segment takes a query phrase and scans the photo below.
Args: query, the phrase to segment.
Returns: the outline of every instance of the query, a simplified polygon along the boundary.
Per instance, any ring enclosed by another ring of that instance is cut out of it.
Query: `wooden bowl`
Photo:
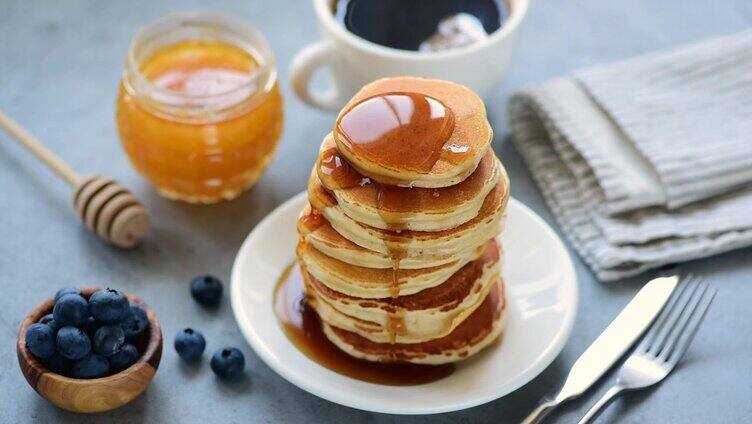
[[[158,367],[161,357],[163,341],[159,322],[153,310],[138,297],[126,294],[130,302],[143,308],[149,320],[149,329],[134,343],[142,354],[135,364],[120,372],[109,376],[93,379],[77,379],[64,376],[53,372],[47,368],[27,350],[25,343],[25,334],[28,327],[45,315],[52,312],[54,300],[50,298],[39,305],[30,313],[21,325],[17,343],[17,356],[21,370],[28,382],[37,393],[58,407],[72,412],[89,413],[109,411],[129,403],[143,392],[150,383]],[[84,288],[79,291],[86,299],[100,288]]]

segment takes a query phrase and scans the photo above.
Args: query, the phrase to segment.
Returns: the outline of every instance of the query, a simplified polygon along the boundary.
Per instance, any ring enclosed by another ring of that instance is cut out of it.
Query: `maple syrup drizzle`
[[[385,242],[390,258],[392,266],[392,280],[389,289],[390,296],[393,300],[399,297],[401,289],[400,284],[400,263],[407,255],[407,249],[397,240],[397,236],[391,235],[386,235]],[[387,330],[389,337],[390,343],[395,343],[397,335],[404,334],[404,315],[396,311],[389,311],[388,316]],[[389,229],[397,232],[401,231],[401,227],[393,227],[391,224]],[[380,215],[382,210],[378,208]]]
[[[311,209],[304,214],[300,217],[299,221],[299,225],[303,227],[306,231],[305,232],[309,233],[314,231],[323,225],[327,222],[323,215],[315,210]]]
[[[404,317],[404,311],[400,310],[396,311],[397,310],[388,312],[388,318],[386,328],[389,336],[390,344],[395,344],[397,335],[406,335],[406,329]]]
[[[355,170],[339,152],[335,146],[327,149],[319,155],[318,172],[318,176],[324,186],[330,189],[343,189],[366,185],[371,183],[370,179],[363,176]]]
[[[288,339],[303,353],[312,360],[329,369],[343,375],[363,381],[379,384],[398,386],[420,385],[439,380],[453,373],[455,369],[454,364],[434,365],[421,365],[417,364],[372,362],[359,359],[349,356],[330,341],[323,332],[320,319],[314,309],[307,304],[301,268],[296,261],[288,266],[280,277],[275,290],[274,301],[275,312]],[[396,322],[396,327],[401,324]]]
[[[404,218],[389,211],[397,209],[399,205],[409,201],[409,193],[411,189],[381,184],[364,177],[352,167],[340,153],[336,147],[331,147],[321,153],[318,160],[317,173],[324,187],[331,189],[343,189],[370,184],[377,188],[377,210],[392,231],[402,231],[405,223]],[[392,265],[392,281],[389,289],[391,298],[399,297],[400,292],[400,285],[399,266],[402,259],[408,255],[395,236],[395,240],[385,239]],[[389,323],[386,328],[393,343],[396,339],[396,335],[405,327],[402,318],[390,314]],[[324,190],[329,198],[334,198],[328,190]]]
[[[379,165],[427,174],[440,158],[444,150],[444,145],[453,133],[455,121],[453,112],[437,99],[420,93],[408,92],[379,94],[357,103],[339,117],[335,126],[335,137],[346,144],[355,154]]]
[[[407,223],[408,218],[403,214],[392,212],[398,210],[406,210],[413,206],[414,200],[420,198],[411,195],[411,191],[420,189],[379,184],[377,188],[377,209],[381,218],[391,229],[398,230],[404,229]]]
[[[439,200],[442,191],[438,189],[416,188],[381,183],[371,179],[359,173],[340,153],[336,146],[331,146],[322,151],[319,155],[317,166],[317,174],[328,195],[333,198],[331,191],[348,189],[367,186],[372,187],[376,193],[376,208],[383,221],[388,225],[389,229],[398,230],[404,229],[409,219],[409,215],[406,211],[417,211],[424,210],[426,204]],[[327,201],[327,205],[334,205],[337,201]],[[483,183],[475,178],[479,182],[475,185]],[[474,186],[467,189],[473,190]]]

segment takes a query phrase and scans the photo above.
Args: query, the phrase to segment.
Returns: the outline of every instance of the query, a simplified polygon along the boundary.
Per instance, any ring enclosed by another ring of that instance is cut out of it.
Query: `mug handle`
[[[334,86],[326,91],[313,93],[310,89],[310,82],[314,74],[322,67],[327,66],[333,69],[333,64],[336,59],[335,55],[336,51],[333,43],[326,41],[318,41],[303,48],[294,58],[290,66],[290,71],[291,79],[294,91],[299,98],[304,102],[309,105],[316,108],[335,111],[339,109],[346,101],[342,97],[341,91],[337,86],[337,79],[334,77]]]

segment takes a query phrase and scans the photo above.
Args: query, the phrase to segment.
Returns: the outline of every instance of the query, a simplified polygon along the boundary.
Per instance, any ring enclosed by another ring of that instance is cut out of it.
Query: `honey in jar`
[[[117,125],[121,141],[134,167],[166,197],[194,203],[212,203],[225,199],[232,199],[256,182],[273,157],[283,127],[283,106],[273,57],[262,35],[253,27],[227,16],[203,13],[170,15],[145,27],[135,37],[130,47],[117,102]]]

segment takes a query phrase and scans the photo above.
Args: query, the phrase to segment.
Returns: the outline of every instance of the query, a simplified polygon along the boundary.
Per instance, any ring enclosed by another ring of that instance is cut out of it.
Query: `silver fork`
[[[661,382],[675,367],[687,350],[703,319],[716,293],[715,289],[704,283],[700,277],[689,276],[686,283],[678,287],[666,306],[642,341],[620,368],[616,382],[583,417],[579,424],[592,423],[605,408],[619,395],[626,391],[643,389]]]

